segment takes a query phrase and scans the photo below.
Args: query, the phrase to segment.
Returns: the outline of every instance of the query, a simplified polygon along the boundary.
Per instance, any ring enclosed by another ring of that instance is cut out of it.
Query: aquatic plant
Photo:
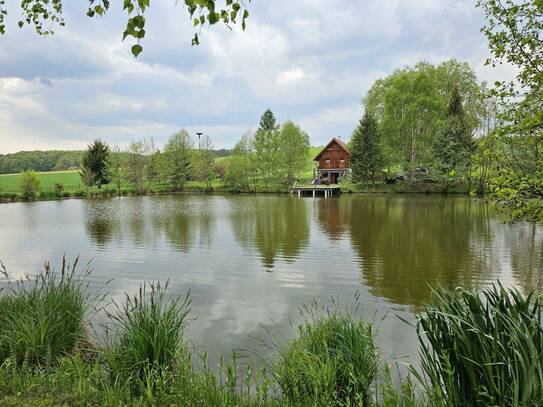
[[[419,336],[422,362],[422,372],[419,377],[426,387],[428,394],[433,396],[436,405],[461,406],[543,406],[543,334],[540,299],[532,294],[524,298],[516,289],[506,289],[499,284],[480,291],[471,291],[463,289],[450,290],[440,289],[435,292],[436,305],[428,306],[419,317],[417,331]]]
[[[298,328],[298,335],[292,341],[278,344],[273,365],[274,375],[285,400],[290,404],[329,405],[370,405],[370,388],[376,376],[378,368],[378,354],[374,341],[372,325],[364,322],[356,316],[358,306],[348,309],[343,308],[334,302],[333,306],[328,308],[319,308],[315,301],[311,306],[305,307],[303,313],[305,320]]]
[[[63,258],[60,272],[56,272],[49,263],[45,263],[43,272],[32,279],[28,278],[15,282],[10,282],[0,296],[0,363],[9,358],[14,358],[19,365],[24,362],[32,366],[54,363],[62,356],[72,354],[77,348],[88,344],[85,316],[92,299],[87,293],[87,283],[86,279],[89,269],[81,275],[77,274],[78,259],[71,265]],[[5,268],[2,273],[9,278]]]
[[[185,346],[183,338],[191,303],[189,293],[184,297],[166,297],[167,283],[163,286],[159,283],[149,283],[141,285],[137,294],[132,297],[126,295],[126,303],[118,308],[118,313],[109,315],[115,326],[115,335],[111,337],[106,354],[111,375],[114,381],[120,381],[127,385],[136,393],[143,392],[151,399],[158,387],[163,387],[171,381],[179,362],[184,359]]]

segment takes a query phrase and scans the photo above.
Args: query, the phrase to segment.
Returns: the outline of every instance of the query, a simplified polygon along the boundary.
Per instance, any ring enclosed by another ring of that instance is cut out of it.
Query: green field
[[[81,181],[78,171],[56,171],[54,172],[45,172],[37,173],[40,181],[40,189],[47,192],[54,191],[55,185],[56,183],[60,183],[64,185],[64,190],[70,192],[76,192],[85,188]],[[0,193],[20,193],[20,174],[0,174]]]

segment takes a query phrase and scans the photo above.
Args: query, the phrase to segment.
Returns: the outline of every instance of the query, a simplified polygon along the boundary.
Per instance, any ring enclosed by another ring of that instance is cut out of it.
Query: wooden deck
[[[318,196],[322,196],[325,198],[331,197],[332,195],[340,193],[340,186],[336,184],[332,184],[330,185],[294,185],[291,190],[291,194],[296,193],[298,194],[298,197],[307,196],[317,197]]]

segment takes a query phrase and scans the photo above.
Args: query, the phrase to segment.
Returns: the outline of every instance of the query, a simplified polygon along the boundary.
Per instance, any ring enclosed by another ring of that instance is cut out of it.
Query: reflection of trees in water
[[[360,258],[364,281],[374,295],[383,297],[400,304],[421,305],[430,300],[431,292],[429,285],[436,286],[454,287],[460,285],[464,287],[478,286],[484,274],[488,272],[485,266],[485,254],[473,249],[475,240],[484,239],[488,232],[487,218],[477,205],[467,199],[420,198],[354,197],[351,201],[350,228],[353,247]]]
[[[99,246],[108,245],[114,237],[121,242],[129,241],[137,247],[152,246],[156,245],[159,236],[163,234],[173,249],[178,250],[184,253],[189,253],[197,240],[200,245],[211,245],[214,216],[209,199],[172,197],[116,199],[99,201],[87,201],[86,206],[86,227],[89,238]]]
[[[87,233],[92,242],[94,242],[97,246],[102,247],[106,246],[111,241],[114,231],[119,229],[119,220],[117,214],[117,212],[108,201],[98,201],[88,200],[84,202],[85,218],[85,224]]]
[[[330,199],[316,199],[314,202],[314,214],[321,229],[331,240],[336,241],[340,239],[345,233],[348,230],[350,213],[350,200],[346,199],[339,199],[334,198]]]
[[[532,223],[522,223],[520,224],[508,225],[508,229],[505,234],[507,243],[510,250],[511,262],[514,275],[525,294],[535,291],[539,294],[543,293],[543,226]]]
[[[164,233],[168,241],[174,249],[186,254],[191,251],[196,241],[198,241],[200,246],[205,245],[209,247],[211,245],[215,215],[211,203],[213,198],[178,198],[174,201],[169,202],[171,205],[161,208],[160,212],[154,218],[154,229]]]
[[[241,245],[248,249],[256,248],[260,254],[263,265],[269,269],[273,268],[277,257],[281,257],[288,261],[294,261],[299,255],[300,251],[308,245],[310,228],[307,205],[307,200],[285,197],[256,197],[253,202],[255,206],[248,206],[244,208],[238,207],[234,208],[231,214],[232,227],[236,238]]]

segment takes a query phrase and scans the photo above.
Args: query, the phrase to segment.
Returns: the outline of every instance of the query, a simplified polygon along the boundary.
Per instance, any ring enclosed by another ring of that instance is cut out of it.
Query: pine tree
[[[370,111],[366,111],[358,126],[355,130],[353,136],[352,145],[351,164],[353,176],[353,181],[358,182],[371,181],[373,186],[375,185],[375,177],[378,171],[382,169],[383,159],[380,147],[380,143],[378,125],[377,121]]]
[[[267,109],[261,117],[260,121],[260,125],[255,135],[254,142],[254,146],[260,174],[264,182],[266,189],[268,188],[268,183],[277,177],[278,155],[279,131],[279,126],[277,126],[275,117],[271,110]]]
[[[270,131],[276,130],[278,127],[276,124],[276,120],[274,114],[268,107],[261,117],[259,126],[259,130]]]
[[[109,164],[109,147],[100,140],[95,140],[93,144],[89,145],[82,159],[81,169],[80,174],[83,182],[89,187],[95,185],[100,189],[102,185],[110,183]]]
[[[463,106],[462,97],[458,89],[455,89],[448,107],[448,113],[446,119],[437,135],[433,148],[434,152],[434,165],[436,173],[436,177],[441,181],[443,192],[447,192],[462,175],[466,175],[474,148],[474,143],[471,131],[467,122]]]

